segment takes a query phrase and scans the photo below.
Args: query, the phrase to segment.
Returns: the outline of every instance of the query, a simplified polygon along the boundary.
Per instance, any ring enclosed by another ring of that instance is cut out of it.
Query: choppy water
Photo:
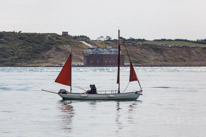
[[[40,91],[43,87],[57,92],[59,88],[66,88],[58,84],[53,83],[61,68],[28,68],[0,68],[0,137],[90,137],[115,137],[113,136],[122,137],[186,137],[206,137],[206,67],[145,67],[135,68],[143,88],[143,95],[136,101],[62,101],[58,95],[48,93]],[[90,83],[95,83],[98,89],[116,89],[116,68],[73,68],[73,92],[84,92],[76,87],[79,86],[87,90]],[[121,68],[122,71],[121,76],[121,88],[123,91],[127,84],[129,68]],[[128,90],[134,90],[138,88],[137,82],[133,82],[129,86]]]

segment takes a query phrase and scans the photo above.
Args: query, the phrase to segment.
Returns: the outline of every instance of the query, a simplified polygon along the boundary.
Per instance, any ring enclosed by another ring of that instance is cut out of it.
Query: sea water
[[[143,88],[143,95],[136,101],[63,101],[58,95],[41,91],[42,88],[57,92],[62,88],[69,90],[69,87],[58,84],[54,82],[61,68],[57,67],[2,67],[0,70],[0,137],[139,137],[206,137],[206,67],[136,67],[135,69],[138,77]],[[73,92],[82,92],[89,89],[89,84],[95,84],[98,90],[113,90],[117,89],[116,79],[117,69],[112,67],[102,68],[93,68],[77,67],[72,69],[72,80]],[[137,81],[128,84],[129,74],[129,68],[125,67],[121,69],[121,91],[124,92],[139,90]],[[127,90],[124,88],[128,85]]]

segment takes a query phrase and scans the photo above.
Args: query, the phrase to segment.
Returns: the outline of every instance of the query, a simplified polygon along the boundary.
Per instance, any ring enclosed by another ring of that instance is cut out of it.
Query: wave
[[[4,87],[0,87],[0,91],[10,91],[11,89],[12,88]]]
[[[173,88],[173,87],[161,86],[157,87],[151,87],[154,88]]]

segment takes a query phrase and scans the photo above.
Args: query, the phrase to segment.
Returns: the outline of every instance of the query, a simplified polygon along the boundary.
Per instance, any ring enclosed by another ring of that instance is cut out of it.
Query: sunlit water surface
[[[22,67],[24,68],[0,68],[0,137],[107,137],[138,137],[206,137],[206,67],[135,67],[136,71],[144,91],[142,96],[136,101],[63,101],[58,95],[44,92],[40,89],[45,88],[53,91],[57,91],[61,88],[65,88],[69,91],[69,88],[53,82],[61,69],[53,67],[48,68]],[[117,89],[116,80],[116,68],[82,68],[73,68],[73,92],[85,92],[79,88],[88,89],[90,84],[95,84],[98,90],[111,89]],[[121,68],[121,90],[123,91],[128,83],[129,68]],[[134,91],[139,89],[137,82],[131,82],[126,91]]]

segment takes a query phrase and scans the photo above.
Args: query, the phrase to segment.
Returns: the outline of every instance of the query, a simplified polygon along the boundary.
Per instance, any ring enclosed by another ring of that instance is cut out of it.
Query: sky
[[[110,36],[113,38],[117,38],[117,30],[121,29],[121,36],[125,38],[144,38],[150,40],[164,38],[171,39],[175,39],[177,38],[193,40],[200,39],[206,39],[206,0],[0,0],[0,31],[15,31],[43,33],[56,33],[60,34],[64,31],[68,31],[69,35],[84,35],[88,36],[92,39],[95,39],[100,36]]]

